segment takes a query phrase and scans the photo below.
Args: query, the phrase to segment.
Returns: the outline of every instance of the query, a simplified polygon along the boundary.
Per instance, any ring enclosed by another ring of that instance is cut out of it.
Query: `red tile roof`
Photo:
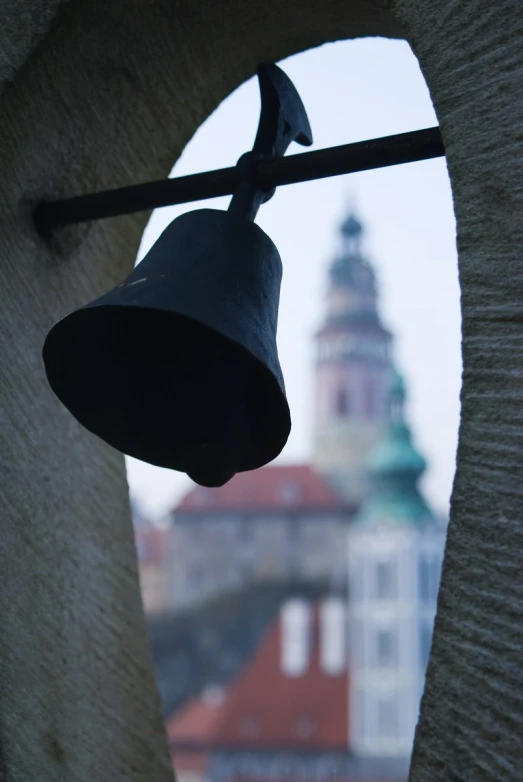
[[[187,493],[176,508],[175,512],[207,513],[211,511],[238,510],[244,511],[277,510],[288,508],[295,510],[328,509],[340,509],[344,506],[342,501],[321,475],[308,465],[297,465],[293,466],[271,466],[236,474],[224,487],[216,488],[195,487]]]
[[[169,741],[176,743],[205,743],[211,735],[215,734],[220,716],[220,707],[224,699],[217,690],[216,696],[209,690],[203,697],[195,698],[188,702],[174,718],[167,722],[166,728]]]
[[[171,757],[173,766],[179,772],[193,772],[199,776],[203,777],[208,768],[208,755],[204,752],[180,752],[176,751]]]
[[[193,701],[171,718],[167,725],[171,746],[196,744],[211,749],[215,747],[284,748],[314,748],[347,750],[349,736],[348,713],[348,694],[349,686],[347,669],[338,675],[328,675],[321,668],[319,658],[318,629],[318,613],[315,609],[313,625],[314,640],[309,668],[301,677],[290,677],[282,672],[280,663],[281,629],[279,618],[273,623],[250,663],[224,693],[222,700],[209,701],[204,698]]]

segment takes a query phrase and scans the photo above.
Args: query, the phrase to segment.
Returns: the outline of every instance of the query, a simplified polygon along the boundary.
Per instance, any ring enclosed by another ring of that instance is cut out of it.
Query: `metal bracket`
[[[229,211],[254,221],[260,205],[267,202],[275,194],[275,187],[265,191],[257,181],[256,166],[261,160],[278,158],[283,156],[290,144],[294,141],[303,146],[310,146],[313,140],[312,133],[306,111],[300,96],[291,80],[278,66],[271,63],[259,65],[257,71],[261,102],[260,119],[252,151],[241,156],[237,164],[237,169],[239,182],[235,190],[229,207]]]
[[[273,197],[275,187],[435,158],[446,155],[439,127],[435,127],[282,157],[292,140],[306,147],[312,143],[312,134],[302,101],[291,81],[281,69],[272,64],[265,64],[258,67],[261,102],[260,120],[253,150],[242,156],[235,167],[203,172],[187,176],[126,186],[114,189],[54,200],[43,200],[36,204],[33,214],[34,225],[39,234],[48,239],[59,226],[120,216],[167,206],[234,194],[229,210],[249,219],[254,219],[260,205]]]

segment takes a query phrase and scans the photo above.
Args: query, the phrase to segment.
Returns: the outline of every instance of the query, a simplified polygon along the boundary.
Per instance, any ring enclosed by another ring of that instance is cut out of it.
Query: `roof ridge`
[[[195,486],[190,489],[173,509],[173,513],[203,513],[221,510],[279,510],[290,509],[299,510],[324,509],[341,510],[346,504],[342,497],[338,494],[321,473],[311,463],[271,465],[252,471],[238,473],[224,486],[217,488],[210,488]]]

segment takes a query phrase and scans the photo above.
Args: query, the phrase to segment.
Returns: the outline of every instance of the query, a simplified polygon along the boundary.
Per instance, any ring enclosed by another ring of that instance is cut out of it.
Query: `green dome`
[[[380,525],[386,524],[397,525],[409,524],[420,525],[432,520],[432,515],[419,491],[417,484],[420,477],[426,469],[426,461],[416,450],[412,444],[410,430],[403,418],[403,404],[405,397],[405,386],[401,375],[394,371],[390,383],[389,409],[390,419],[382,440],[371,450],[366,466],[369,489],[368,495],[355,519],[355,524]]]
[[[389,476],[404,476],[408,474],[416,480],[426,469],[426,461],[414,448],[411,442],[411,437],[409,429],[403,421],[395,421],[390,423],[388,430],[384,438],[371,452],[366,465],[370,477]]]

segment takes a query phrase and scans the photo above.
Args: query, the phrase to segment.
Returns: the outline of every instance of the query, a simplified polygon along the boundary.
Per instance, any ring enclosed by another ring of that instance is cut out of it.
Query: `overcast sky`
[[[394,335],[394,356],[398,369],[404,374],[408,389],[407,414],[417,446],[430,463],[422,485],[435,510],[447,513],[455,465],[461,368],[459,294],[451,191],[444,158],[280,188],[256,219],[279,248],[284,267],[278,334],[278,348],[286,383],[293,424],[292,434],[279,460],[286,462],[306,461],[311,455],[313,417],[313,334],[322,319],[327,268],[338,246],[338,225],[352,206],[366,227],[365,249],[377,272],[382,320]],[[279,63],[294,82],[306,106],[313,131],[315,149],[437,125],[430,97],[416,59],[405,42],[368,39],[324,46]],[[231,165],[252,146],[259,116],[258,84],[253,78],[231,95],[196,133],[172,171],[173,177]],[[191,485],[186,476],[128,459],[130,491],[150,514],[161,514]],[[168,223],[181,213],[203,207],[227,209],[228,197],[155,211],[146,230],[138,258],[142,257]],[[303,149],[292,144],[287,154],[299,153]]]

